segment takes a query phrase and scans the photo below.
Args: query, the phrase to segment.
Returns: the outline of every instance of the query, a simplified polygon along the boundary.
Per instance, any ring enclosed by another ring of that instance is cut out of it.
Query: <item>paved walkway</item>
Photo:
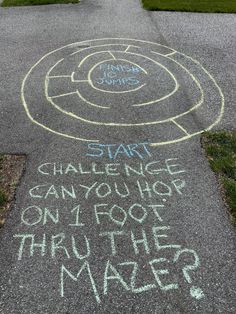
[[[63,5],[0,9],[0,48],[1,52],[0,91],[0,152],[28,154],[26,170],[18,189],[15,204],[0,235],[0,314],[129,313],[236,313],[235,278],[235,230],[231,225],[214,175],[211,171],[200,145],[200,134],[207,129],[235,128],[233,87],[235,83],[235,17],[231,15],[149,12],[142,9],[138,1],[85,0],[79,5]]]

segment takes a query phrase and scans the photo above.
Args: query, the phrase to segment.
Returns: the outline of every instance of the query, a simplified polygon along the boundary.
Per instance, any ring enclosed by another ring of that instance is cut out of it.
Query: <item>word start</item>
[[[146,157],[151,157],[150,147],[150,143],[146,142],[142,143],[124,144],[107,144],[89,143],[88,146],[88,150],[89,150],[86,156],[91,157],[106,157],[112,160],[116,159],[120,156],[131,158],[136,158],[143,159]]]

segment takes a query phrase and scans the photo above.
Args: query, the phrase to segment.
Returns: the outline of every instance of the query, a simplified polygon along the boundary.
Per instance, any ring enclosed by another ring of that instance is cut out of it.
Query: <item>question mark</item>
[[[185,266],[182,270],[185,278],[188,283],[191,284],[192,282],[192,280],[188,272],[194,270],[200,266],[200,262],[199,258],[197,254],[194,250],[186,249],[182,249],[177,252],[174,257],[174,262],[177,262],[181,254],[186,253],[194,254],[193,255],[195,259],[195,260],[193,265],[189,265]],[[202,299],[204,297],[204,293],[201,288],[195,286],[191,286],[190,291],[190,295],[194,298],[198,300]]]

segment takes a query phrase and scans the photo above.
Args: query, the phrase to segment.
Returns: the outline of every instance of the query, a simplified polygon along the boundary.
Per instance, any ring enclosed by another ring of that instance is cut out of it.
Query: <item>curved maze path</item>
[[[170,144],[188,139],[204,131],[210,129],[220,121],[224,110],[224,98],[221,90],[217,83],[208,71],[197,61],[182,53],[162,45],[139,40],[121,39],[99,39],[70,44],[49,53],[40,59],[30,70],[24,79],[22,86],[22,98],[24,106],[29,118],[36,124],[49,131],[68,138],[84,141],[107,142],[106,134],[114,135],[118,132],[122,138],[128,131],[137,136],[143,134],[148,134],[148,140],[154,145]]]

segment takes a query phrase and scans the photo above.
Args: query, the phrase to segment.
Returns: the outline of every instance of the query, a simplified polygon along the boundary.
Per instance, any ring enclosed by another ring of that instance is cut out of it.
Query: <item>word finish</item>
[[[119,64],[115,65],[109,64],[103,64],[99,66],[99,70],[102,72],[102,76],[97,79],[96,83],[100,85],[109,85],[107,86],[114,85],[112,86],[118,85],[120,86],[125,85],[129,85],[131,86],[139,84],[139,80],[134,76],[141,72],[141,70],[136,66],[131,66]]]

